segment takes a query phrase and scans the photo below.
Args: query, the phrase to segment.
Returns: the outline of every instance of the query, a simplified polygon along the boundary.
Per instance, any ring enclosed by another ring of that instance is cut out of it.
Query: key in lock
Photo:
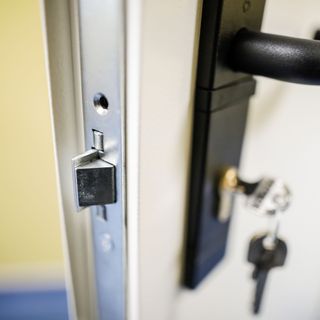
[[[259,215],[274,214],[285,211],[291,203],[291,191],[281,179],[276,179],[265,177],[256,182],[251,183],[243,180],[239,177],[237,169],[232,167],[229,167],[223,171],[220,181],[219,190],[220,201],[219,202],[218,220],[221,222],[225,222],[229,220],[231,214],[234,198],[237,194],[241,194],[247,197],[246,203],[247,207]]]

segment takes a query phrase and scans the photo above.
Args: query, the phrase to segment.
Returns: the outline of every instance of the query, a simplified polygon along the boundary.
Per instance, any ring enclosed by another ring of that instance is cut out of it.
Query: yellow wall
[[[0,145],[1,149],[0,154],[0,270],[9,269],[14,270],[17,265],[23,271],[25,266],[38,269],[42,265],[44,270],[51,265],[62,271],[63,258],[60,237],[60,230],[54,167],[53,146],[51,132],[47,85],[46,81],[40,13],[39,0],[0,0]]]

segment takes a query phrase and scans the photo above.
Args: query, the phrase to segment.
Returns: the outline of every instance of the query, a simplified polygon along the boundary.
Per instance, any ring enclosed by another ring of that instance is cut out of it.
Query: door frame
[[[139,174],[138,170],[139,158],[139,110],[140,16],[140,0],[106,2],[82,0],[56,1],[42,0],[41,4],[48,78],[58,186],[64,249],[66,264],[66,278],[70,319],[106,319],[111,317],[118,319],[138,319],[139,304],[138,283],[138,212]],[[116,132],[115,154],[110,153],[110,161],[116,161],[118,199],[116,204],[108,209],[109,221],[102,221],[96,214],[94,209],[85,209],[78,213],[75,207],[71,159],[91,147],[91,131],[93,126],[107,133],[108,138]],[[103,118],[96,115],[93,107],[88,105],[88,97],[91,87],[99,87],[99,83],[107,92],[110,88],[108,97],[113,105],[112,116]],[[111,254],[103,251],[104,240],[100,236],[112,234]],[[100,36],[101,42],[94,41],[92,34]],[[96,72],[100,68],[103,72]]]

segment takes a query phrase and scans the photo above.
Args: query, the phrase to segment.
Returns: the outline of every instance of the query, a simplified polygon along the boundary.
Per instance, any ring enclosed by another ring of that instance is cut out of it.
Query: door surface
[[[142,1],[123,2],[121,14],[125,36],[119,47],[123,65],[118,80],[123,82],[122,126],[123,176],[123,219],[120,227],[126,248],[122,252],[123,289],[126,297],[123,311],[114,311],[121,320],[124,313],[128,319],[155,320],[228,319],[253,319],[250,309],[253,294],[252,267],[246,261],[247,246],[250,238],[256,232],[264,231],[267,226],[266,220],[247,213],[241,201],[237,203],[230,231],[226,257],[208,276],[196,290],[191,291],[182,285],[190,167],[193,112],[202,2],[197,0],[163,1],[148,0]],[[257,94],[251,102],[240,169],[243,176],[250,180],[265,174],[282,177],[291,186],[294,196],[293,203],[281,226],[281,234],[288,242],[289,254],[286,266],[273,272],[267,287],[261,319],[318,319],[320,315],[318,303],[320,292],[320,255],[316,254],[316,244],[320,241],[317,193],[317,183],[320,174],[317,166],[319,162],[318,137],[320,133],[318,100],[320,96],[319,88],[288,84],[258,78]],[[81,38],[73,38],[78,16],[72,14],[76,1],[67,7],[61,2],[57,5],[47,1],[46,14],[48,33],[60,32],[60,43],[48,42],[49,69],[60,61],[54,59],[59,56],[66,64],[64,83],[55,75],[53,98],[66,107],[72,105],[66,117],[55,118],[57,149],[65,214],[66,233],[69,240],[69,252],[71,267],[70,281],[75,304],[75,318],[87,319],[99,316],[108,320],[108,304],[111,296],[96,288],[109,276],[107,265],[97,271],[94,256],[98,250],[92,242],[98,230],[90,227],[96,217],[94,213],[74,213],[71,167],[71,158],[89,148],[88,135],[86,149],[83,143],[87,120],[77,110],[81,105],[81,84],[73,81],[82,77],[74,71],[86,62],[81,57]],[[268,0],[262,29],[267,32],[309,38],[320,23],[318,15],[320,5],[318,1],[308,0],[304,5],[300,1]],[[52,12],[60,12],[65,27],[60,30]],[[90,76],[95,79],[109,74],[95,70]],[[96,10],[101,3],[95,0]],[[68,119],[69,127],[62,119]]]
[[[193,96],[201,3],[189,0],[176,2],[168,1],[146,1],[143,7],[142,56],[141,120],[140,187],[140,242],[141,279],[140,286],[141,308],[141,319],[251,319],[250,306],[252,300],[253,284],[250,277],[252,268],[246,261],[246,252],[249,239],[254,233],[264,231],[268,221],[247,213],[243,207],[243,203],[239,203],[234,212],[226,258],[208,277],[195,292],[181,288],[181,278],[183,255],[184,230],[187,206],[187,178],[191,140]],[[259,78],[256,97],[251,101],[240,172],[249,180],[265,174],[282,177],[292,187],[294,196],[292,206],[286,215],[280,233],[288,241],[289,253],[287,264],[282,270],[274,270],[267,287],[261,319],[318,319],[320,311],[318,304],[320,279],[318,275],[320,256],[313,253],[319,240],[319,204],[317,200],[317,182],[319,175],[317,165],[319,161],[318,138],[320,133],[318,100],[320,93],[319,88],[280,83],[276,81]],[[267,0],[262,31],[310,39],[319,24],[319,1],[308,1],[303,4],[299,1]]]

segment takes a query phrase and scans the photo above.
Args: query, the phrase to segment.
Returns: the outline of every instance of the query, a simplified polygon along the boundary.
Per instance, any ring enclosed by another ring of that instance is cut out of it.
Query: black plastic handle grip
[[[242,28],[237,34],[234,39],[231,51],[230,60],[231,67],[236,71],[240,71],[246,73],[268,77],[289,82],[313,85],[320,85],[320,41],[301,39],[264,33],[251,31]]]

